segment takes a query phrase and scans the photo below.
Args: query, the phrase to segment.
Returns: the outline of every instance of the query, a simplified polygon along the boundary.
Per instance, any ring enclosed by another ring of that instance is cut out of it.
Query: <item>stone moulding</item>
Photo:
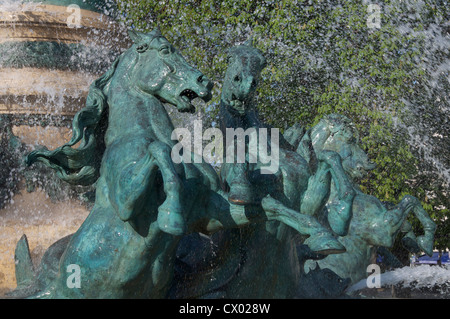
[[[119,24],[107,15],[90,9],[92,6],[78,0],[72,2],[62,1],[46,1],[42,3],[24,2],[20,4],[13,2],[0,5],[0,79],[0,114],[10,114],[18,118],[25,116],[71,117],[84,105],[90,83],[107,69],[115,58],[129,45],[127,38],[121,31]]]
[[[45,42],[35,41],[31,42],[25,41],[7,42],[0,43],[0,67],[5,68],[21,68],[32,67],[49,69],[86,71],[91,73],[100,74],[111,64],[108,61],[109,57],[100,57],[96,55],[92,55],[86,54],[96,49],[87,47],[83,44],[73,43]],[[110,53],[114,56],[114,51]]]
[[[46,114],[50,113],[60,116],[73,116],[83,105],[85,101],[90,82],[96,77],[92,74],[72,71],[52,70],[36,68],[24,68],[20,69],[8,68],[0,69],[0,78],[2,78],[0,85],[0,114]]]
[[[88,34],[90,30],[108,30],[109,35],[118,32],[118,26],[113,20],[105,15],[95,12],[79,8],[79,19],[74,20],[70,17],[75,13],[70,8],[63,6],[37,4],[32,6],[20,6],[12,11],[2,10],[0,13],[0,42],[17,41],[55,41],[65,43],[78,43],[83,40],[93,39]],[[76,25],[72,24],[76,20]]]

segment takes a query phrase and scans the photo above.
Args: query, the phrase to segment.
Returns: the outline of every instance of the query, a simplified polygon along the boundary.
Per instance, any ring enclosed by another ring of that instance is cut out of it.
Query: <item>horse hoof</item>
[[[160,230],[169,234],[176,236],[180,236],[186,233],[186,224],[184,218],[180,209],[172,209],[163,203],[158,210],[158,215],[157,220]]]
[[[314,252],[322,255],[337,254],[346,252],[346,248],[335,238],[328,233],[318,233],[311,236],[305,240],[304,244],[306,245]]]
[[[428,256],[432,256],[433,254],[433,241],[429,240],[427,240],[424,236],[420,236],[418,237],[417,238],[417,242],[419,246]]]

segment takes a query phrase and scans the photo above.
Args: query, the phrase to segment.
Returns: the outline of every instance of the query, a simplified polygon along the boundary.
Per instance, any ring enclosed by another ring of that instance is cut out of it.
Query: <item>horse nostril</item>
[[[241,79],[239,75],[237,75],[234,77],[234,81],[239,82]]]
[[[202,74],[197,78],[197,82],[203,85],[210,90],[211,90],[214,85],[214,83],[213,82],[209,80],[209,78]]]

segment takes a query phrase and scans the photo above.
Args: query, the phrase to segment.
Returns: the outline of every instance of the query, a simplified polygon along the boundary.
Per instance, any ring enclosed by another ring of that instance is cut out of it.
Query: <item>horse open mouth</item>
[[[243,115],[245,112],[245,102],[238,99],[235,95],[236,94],[232,94],[232,99],[230,102],[230,104],[234,110],[235,109],[239,114]]]
[[[185,101],[189,103],[194,99],[198,97],[197,93],[189,89],[186,89],[180,93],[181,98],[185,100]]]
[[[179,109],[182,111],[188,111],[192,112],[195,111],[195,107],[191,104],[194,99],[198,97],[198,94],[192,90],[190,89],[185,89],[180,93],[181,101],[182,101],[184,105]]]

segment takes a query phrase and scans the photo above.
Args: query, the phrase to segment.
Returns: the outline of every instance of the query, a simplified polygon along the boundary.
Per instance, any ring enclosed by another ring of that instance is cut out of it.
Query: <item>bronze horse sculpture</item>
[[[193,111],[191,100],[197,97],[210,100],[212,84],[202,73],[187,64],[179,52],[156,29],[149,33],[129,32],[134,44],[117,59],[109,70],[91,85],[86,105],[75,117],[73,123],[73,136],[70,142],[52,151],[44,150],[31,152],[27,158],[28,163],[41,162],[55,169],[60,178],[70,183],[87,185],[95,182],[96,197],[93,209],[76,233],[55,243],[47,251],[38,270],[34,273],[25,236],[18,242],[16,250],[16,273],[18,287],[12,296],[35,298],[165,298],[171,286],[176,248],[183,234],[200,231],[206,233],[247,224],[259,220],[281,220],[301,231],[303,221],[294,214],[265,213],[261,208],[256,208],[252,213],[227,201],[227,195],[222,191],[217,173],[208,164],[174,163],[171,158],[171,149],[176,142],[170,139],[174,127],[162,103],[170,103],[183,112]],[[81,268],[80,287],[73,288],[67,285],[67,269],[74,265]]]
[[[340,154],[343,160],[343,167],[352,180],[352,184],[356,194],[352,206],[353,216],[350,223],[348,235],[338,237],[339,241],[346,247],[346,252],[340,255],[328,256],[323,259],[313,262],[318,264],[321,269],[330,269],[342,278],[349,278],[353,284],[367,276],[366,269],[372,262],[373,257],[379,247],[392,248],[395,239],[399,234],[403,234],[403,242],[407,249],[412,247],[431,256],[433,251],[434,235],[437,226],[423,208],[419,200],[411,195],[405,195],[398,204],[389,207],[373,196],[363,193],[355,181],[365,175],[367,171],[373,169],[375,165],[369,162],[366,154],[358,147],[359,135],[354,126],[349,119],[341,115],[333,114],[324,118],[306,133],[303,138],[311,140],[315,152],[319,152],[325,149],[333,150]],[[406,217],[412,212],[423,226],[424,234],[416,238]],[[334,209],[339,200],[332,180],[331,192],[326,209],[322,212],[323,216],[318,218],[325,222],[327,210]],[[303,153],[300,146],[298,152]]]
[[[187,298],[213,296],[232,298],[289,298],[294,297],[300,281],[301,267],[299,263],[295,238],[299,235],[286,226],[289,222],[266,221],[245,226],[239,229],[226,230],[222,236],[215,236],[211,239],[217,247],[214,260],[198,261],[192,268],[192,272],[187,271],[179,276],[184,278],[177,286],[176,296]],[[313,253],[324,255],[344,252],[331,231],[319,222],[316,217],[327,201],[331,184],[322,183],[318,186],[318,180],[336,178],[336,182],[344,189],[347,182],[337,153],[333,151],[326,151],[320,154],[319,175],[312,171],[307,161],[297,153],[290,143],[291,136],[287,140],[280,134],[278,142],[274,144],[272,138],[266,138],[272,148],[279,148],[279,169],[272,174],[262,174],[260,170],[263,163],[251,162],[247,151],[245,163],[223,163],[220,173],[222,181],[228,192],[228,201],[248,208],[260,204],[266,212],[286,213],[293,214],[303,219],[303,227],[299,232],[302,236],[301,243]],[[262,52],[253,46],[251,39],[245,43],[231,48],[228,52],[228,67],[224,78],[220,106],[220,127],[225,137],[229,138],[226,129],[270,128],[258,119],[254,97],[260,74],[266,63]],[[335,219],[330,218],[330,223],[344,235],[351,215],[348,210]],[[352,193],[346,194],[344,190],[339,198],[347,202],[347,210],[352,200]],[[181,262],[189,256],[189,252],[181,254]],[[224,140],[224,145],[229,145],[229,141]],[[194,250],[191,255],[198,254]]]
[[[332,113],[308,131],[297,124],[288,129],[280,139],[280,154],[290,154],[289,158],[296,158],[295,165],[285,165],[295,162],[280,158],[280,171],[284,172],[281,177],[275,178],[271,176],[264,178],[256,174],[259,164],[247,162],[233,165],[224,163],[221,170],[221,177],[229,190],[228,199],[238,205],[250,206],[259,200],[266,211],[287,212],[303,215],[305,225],[300,234],[310,236],[306,241],[295,239],[299,236],[277,221],[248,225],[237,230],[225,230],[226,235],[209,238],[217,247],[214,252],[216,259],[207,259],[206,263],[213,266],[204,266],[200,260],[193,266],[196,270],[184,274],[185,278],[178,286],[178,296],[187,297],[269,298],[303,296],[310,296],[311,290],[302,286],[314,280],[315,292],[324,295],[341,294],[350,282],[347,275],[365,273],[367,260],[363,258],[361,267],[357,267],[361,261],[359,253],[366,257],[366,251],[370,251],[370,245],[392,246],[392,239],[399,230],[407,228],[406,216],[413,206],[417,216],[424,225],[426,234],[418,240],[419,246],[429,252],[432,246],[433,222],[409,196],[394,211],[384,211],[376,198],[362,194],[352,180],[366,170],[375,168],[358,144],[357,131],[346,117]],[[223,85],[220,110],[222,132],[231,127],[267,127],[259,120],[253,99],[260,72],[266,64],[262,52],[252,46],[251,41],[229,49],[228,66]],[[334,229],[347,251],[343,253],[324,255],[318,247],[310,244],[316,234],[331,234]],[[315,258],[320,265],[330,266],[326,270],[304,273],[303,265],[309,258]],[[364,237],[368,243],[362,247],[356,243],[358,237]],[[184,252],[180,258],[188,260],[189,252]],[[373,223],[383,225],[382,229],[376,230]],[[339,186],[352,191],[340,193]],[[297,244],[308,243],[296,249],[293,241]],[[358,201],[354,204],[354,196],[358,196]],[[410,231],[407,236],[414,239]],[[344,267],[350,263],[353,267]]]
[[[338,234],[344,235],[347,230],[351,216],[351,204],[354,194],[347,176],[343,169],[339,155],[335,151],[327,150],[315,154],[320,167],[312,170],[306,158],[300,155],[286,138],[280,134],[272,146],[273,140],[265,136],[270,148],[276,149],[279,154],[278,169],[270,174],[261,174],[263,163],[256,161],[250,163],[248,153],[245,163],[223,163],[220,174],[225,187],[229,190],[228,197],[230,201],[239,205],[249,205],[262,203],[263,207],[276,206],[280,207],[285,206],[307,216],[313,216],[319,212],[327,199],[330,188],[328,184],[321,183],[324,174],[329,179],[333,178],[338,186],[338,194],[342,205],[340,213],[331,212],[329,216],[333,231]],[[228,59],[229,64],[225,76],[222,91],[220,109],[220,126],[225,135],[228,128],[240,128],[247,129],[251,128],[264,129],[268,136],[270,127],[259,119],[257,110],[254,104],[254,97],[261,71],[267,64],[261,51],[253,46],[251,39],[242,45],[235,46],[229,50]],[[321,244],[330,246],[331,251],[333,244],[333,237],[311,218],[305,224],[310,223],[310,231],[304,234],[309,235],[308,244],[314,246],[314,251],[319,251]],[[315,236],[323,238],[315,243]],[[335,245],[336,252],[340,250],[339,245]],[[230,145],[228,140],[224,145]],[[325,237],[330,241],[325,243]]]
[[[40,162],[56,170],[58,176],[69,183],[87,185],[95,183],[96,197],[93,209],[76,233],[58,241],[47,250],[38,269],[34,271],[25,235],[18,243],[16,249],[16,273],[18,287],[12,296],[34,298],[166,298],[173,288],[176,253],[183,236],[194,233],[225,234],[224,241],[238,237],[238,244],[226,249],[222,265],[212,271],[206,267],[207,276],[198,280],[205,273],[196,273],[194,295],[188,290],[184,296],[195,297],[207,295],[213,290],[223,290],[222,296],[284,298],[293,296],[301,278],[302,269],[294,242],[297,235],[308,251],[321,256],[345,252],[346,246],[336,238],[344,238],[352,229],[354,210],[362,208],[354,203],[355,196],[360,195],[348,175],[348,169],[357,167],[361,163],[360,149],[338,142],[343,148],[312,147],[320,144],[311,133],[295,127],[280,138],[281,144],[269,142],[271,151],[280,150],[279,169],[271,174],[261,174],[261,163],[224,165],[221,176],[207,163],[174,162],[170,154],[176,142],[172,139],[174,127],[162,103],[172,104],[181,112],[195,111],[191,101],[197,97],[207,101],[211,98],[212,83],[201,72],[190,66],[159,30],[155,29],[151,33],[129,32],[134,44],[117,59],[109,70],[91,85],[85,108],[79,111],[73,120],[73,137],[68,143],[52,151],[40,149],[27,155],[28,164]],[[264,57],[251,46],[245,45],[230,51],[230,66],[226,76],[221,107],[223,126],[268,128],[258,120],[252,101],[260,72],[265,65]],[[74,288],[68,285],[68,269],[75,265],[81,269],[80,285]],[[397,224],[404,222],[403,214]],[[219,276],[216,282],[208,280]]]

